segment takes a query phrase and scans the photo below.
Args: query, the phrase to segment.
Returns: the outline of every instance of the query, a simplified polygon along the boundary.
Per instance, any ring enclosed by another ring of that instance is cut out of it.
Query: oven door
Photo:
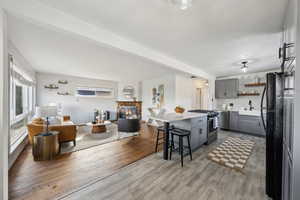
[[[210,144],[216,140],[217,140],[217,131],[218,127],[217,129],[215,118],[211,117],[213,118],[208,118],[207,127],[207,143],[206,143],[207,145]]]
[[[218,128],[218,126],[217,117],[211,117],[213,118],[208,118],[208,133],[216,131]]]

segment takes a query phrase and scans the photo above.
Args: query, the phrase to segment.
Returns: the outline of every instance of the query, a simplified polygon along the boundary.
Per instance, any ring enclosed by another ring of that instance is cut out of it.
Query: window
[[[10,118],[10,153],[18,146],[20,140],[24,138],[27,134],[27,130],[26,126],[28,122],[32,117],[33,111],[35,104],[35,86],[32,80],[29,79],[18,67],[11,58],[10,67],[10,105],[11,109]]]
[[[19,116],[23,114],[23,90],[22,86],[20,86],[16,85],[15,96],[16,97],[15,100],[15,108],[16,106],[15,112],[15,116]]]

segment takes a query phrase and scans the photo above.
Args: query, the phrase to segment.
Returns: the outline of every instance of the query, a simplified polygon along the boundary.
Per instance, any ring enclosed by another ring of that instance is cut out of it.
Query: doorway
[[[206,79],[196,79],[192,82],[194,82],[194,91],[195,95],[193,108],[196,109],[200,109],[207,110],[208,108],[209,97],[208,82]]]

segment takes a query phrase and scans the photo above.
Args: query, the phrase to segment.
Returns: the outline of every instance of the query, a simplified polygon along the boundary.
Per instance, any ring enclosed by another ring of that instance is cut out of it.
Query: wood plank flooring
[[[182,200],[186,199],[191,200],[257,200],[269,199],[265,195],[265,139],[228,132],[220,131],[218,142],[209,146],[205,146],[193,153],[193,160],[191,161],[186,157],[184,163],[184,167],[181,169],[179,155],[171,161],[162,160],[162,153],[154,154],[121,169],[116,173],[108,177],[101,179],[70,194],[61,197],[60,199],[67,200],[120,200],[151,200],[155,199],[164,200]],[[222,166],[214,162],[210,161],[206,158],[207,154],[212,150],[228,136],[235,137],[241,137],[245,139],[249,139],[255,142],[255,146],[251,155],[242,173]]]
[[[53,199],[59,196],[91,182],[91,181],[111,175],[119,169],[125,166],[153,153],[154,149],[155,136],[152,128],[142,124],[142,128],[139,136],[110,143],[98,146],[88,149],[59,156],[56,160],[52,161],[34,162],[31,149],[29,145],[22,153],[12,168],[9,173],[9,199],[13,200],[18,199],[31,200],[35,199],[42,200]]]

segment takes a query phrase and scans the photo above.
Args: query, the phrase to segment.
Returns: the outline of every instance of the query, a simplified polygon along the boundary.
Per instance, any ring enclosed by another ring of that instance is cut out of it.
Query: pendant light
[[[248,70],[248,66],[246,65],[248,62],[249,61],[244,61],[240,64],[244,65],[241,67],[241,69],[245,74]]]

